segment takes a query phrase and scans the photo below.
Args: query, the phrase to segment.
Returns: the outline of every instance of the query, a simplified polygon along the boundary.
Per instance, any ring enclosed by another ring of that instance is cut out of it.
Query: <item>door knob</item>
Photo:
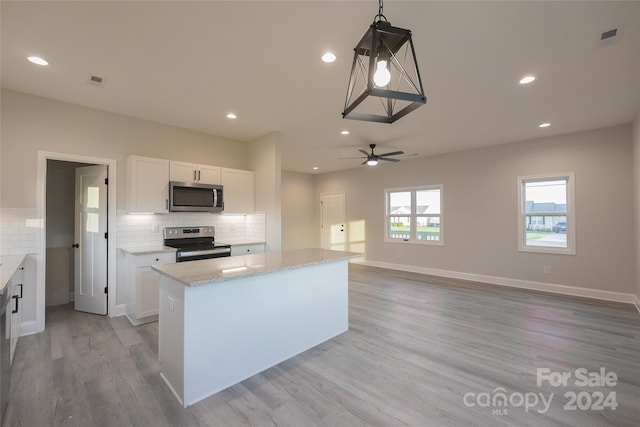
[[[77,243],[76,243],[72,245],[72,248],[79,248],[79,244]]]

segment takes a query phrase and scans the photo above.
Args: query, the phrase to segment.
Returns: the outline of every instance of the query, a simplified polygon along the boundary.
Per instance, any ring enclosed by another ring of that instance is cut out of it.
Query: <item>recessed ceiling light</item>
[[[226,116],[227,118],[232,119],[236,119],[237,117],[237,115],[233,113],[228,113]]]
[[[518,82],[521,84],[527,84],[533,82],[536,78],[537,77],[530,75],[528,75],[524,77]]]
[[[538,126],[541,128],[545,128],[551,126],[551,124],[547,122],[543,123]]]
[[[26,58],[31,62],[38,65],[44,66],[48,65],[48,61],[40,57],[36,56],[30,56]]]
[[[351,133],[347,130],[345,130],[341,131],[342,136],[343,135],[347,135]]]
[[[315,167],[314,165],[313,170],[317,170],[320,168],[316,166]]]
[[[322,57],[322,61],[326,63],[331,63],[335,61],[336,59],[336,55],[330,52],[326,52]]]

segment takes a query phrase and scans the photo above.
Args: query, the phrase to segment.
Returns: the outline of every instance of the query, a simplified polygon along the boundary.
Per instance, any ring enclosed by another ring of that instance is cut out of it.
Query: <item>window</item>
[[[393,189],[385,190],[386,196],[386,228],[385,241],[392,242],[403,242],[427,244],[442,244],[442,185],[402,189]]]
[[[524,251],[567,254],[575,254],[574,183],[574,173],[569,173],[538,176],[518,177],[519,195],[519,250]]]

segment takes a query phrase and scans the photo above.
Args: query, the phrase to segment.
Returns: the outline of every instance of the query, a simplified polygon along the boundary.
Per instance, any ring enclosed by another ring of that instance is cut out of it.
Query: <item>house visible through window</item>
[[[425,187],[404,189],[392,189],[386,190],[386,231],[385,240],[390,241],[431,244],[442,244],[442,187],[438,185]]]
[[[520,250],[543,252],[575,254],[575,229],[573,207],[573,173],[526,177],[519,177],[520,198],[519,243]]]

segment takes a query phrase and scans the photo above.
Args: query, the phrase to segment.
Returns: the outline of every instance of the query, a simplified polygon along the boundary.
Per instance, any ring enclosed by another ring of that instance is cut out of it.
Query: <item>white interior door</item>
[[[344,193],[321,194],[321,221],[321,240],[322,248],[336,250],[346,250],[346,233],[345,210],[345,197]]]
[[[75,310],[104,315],[107,314],[107,295],[105,291],[107,286],[107,248],[108,202],[106,181],[107,175],[107,166],[103,165],[76,168],[76,172],[75,247]]]

